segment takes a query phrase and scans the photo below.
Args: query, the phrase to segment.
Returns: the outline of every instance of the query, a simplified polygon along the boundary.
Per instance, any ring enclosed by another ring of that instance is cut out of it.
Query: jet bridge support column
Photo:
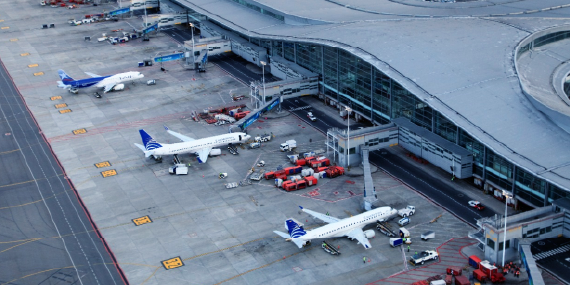
[[[369,160],[369,146],[361,146],[361,150],[362,160],[364,172],[364,187],[363,207],[365,211],[372,210],[372,205],[378,201],[377,196],[371,174],[371,170]]]

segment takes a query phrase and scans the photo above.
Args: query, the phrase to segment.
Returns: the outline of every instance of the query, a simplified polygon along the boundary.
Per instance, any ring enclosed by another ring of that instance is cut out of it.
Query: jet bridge
[[[364,181],[365,189],[364,187],[363,208],[367,211],[372,209],[372,205],[378,201],[377,196],[371,174],[371,170],[369,160],[369,146],[361,146],[362,161],[364,172]]]

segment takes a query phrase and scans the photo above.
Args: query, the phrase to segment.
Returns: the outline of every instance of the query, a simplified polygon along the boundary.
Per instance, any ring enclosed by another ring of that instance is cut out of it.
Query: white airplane
[[[116,86],[120,83],[125,82],[132,81],[138,79],[144,78],[143,74],[139,72],[135,72],[131,71],[107,76],[102,76],[88,72],[84,72],[88,75],[92,77],[90,78],[75,80],[68,75],[62,70],[58,70],[58,73],[62,81],[58,81],[58,87],[68,89],[77,89],[89,87],[94,86],[100,88],[104,88],[104,93],[111,91]]]
[[[321,239],[347,236],[347,238],[355,239],[367,249],[372,248],[368,239],[375,236],[374,230],[362,231],[363,227],[370,223],[374,223],[379,220],[386,220],[397,214],[397,210],[390,207],[380,207],[349,218],[341,219],[324,214],[312,211],[299,206],[303,212],[305,212],[329,224],[310,231],[305,231],[302,224],[292,218],[285,220],[285,227],[288,231],[288,234],[283,232],[275,231],[274,232],[288,241],[292,241],[300,248],[309,245],[312,239]]]
[[[182,141],[181,143],[167,144],[161,144],[159,143],[141,128],[139,131],[142,139],[143,145],[135,143],[135,145],[145,153],[145,157],[153,156],[156,160],[157,159],[164,155],[176,155],[188,153],[192,153],[197,154],[199,163],[205,163],[212,148],[237,143],[241,143],[246,141],[252,136],[250,136],[243,132],[231,133],[200,139],[194,139],[170,130],[165,126],[168,133],[178,138]]]

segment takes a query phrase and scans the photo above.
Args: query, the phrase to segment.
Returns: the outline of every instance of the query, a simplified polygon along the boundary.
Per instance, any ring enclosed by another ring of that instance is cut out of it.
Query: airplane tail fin
[[[159,143],[147,133],[142,129],[139,130],[141,136],[144,147],[146,151],[145,152],[145,156],[148,157],[152,154],[152,150],[163,147],[160,143]]]
[[[63,84],[65,84],[65,82],[68,82],[75,81],[74,79],[65,73],[66,72],[62,70],[58,70],[58,73],[61,79]]]
[[[291,238],[298,238],[303,236],[306,235],[306,231],[304,229],[302,224],[292,218],[285,220],[285,227],[288,231],[289,234]]]

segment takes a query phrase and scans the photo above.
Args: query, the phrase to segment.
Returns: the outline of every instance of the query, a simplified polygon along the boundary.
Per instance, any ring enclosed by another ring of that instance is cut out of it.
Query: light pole
[[[502,266],[504,269],[505,261],[506,244],[507,228],[507,215],[508,199],[509,197],[507,193],[503,189],[503,194],[505,197],[505,211],[504,232],[503,251],[502,262]]]
[[[195,47],[194,38],[194,27],[193,23],[189,23],[189,24],[191,28],[192,38],[191,36],[192,44],[192,49],[193,61],[193,65],[195,69],[195,60],[194,45]]]
[[[347,120],[347,125],[348,129],[347,134],[348,139],[347,142],[347,155],[348,153],[347,160],[347,168],[351,167],[350,166],[350,112],[353,110],[349,107],[345,107],[348,115],[347,116],[348,122]]]
[[[264,61],[260,61],[260,62],[262,65],[262,69],[263,91],[263,103],[265,104],[266,99],[265,94],[265,88],[264,71],[264,67],[266,64],[266,62]]]

